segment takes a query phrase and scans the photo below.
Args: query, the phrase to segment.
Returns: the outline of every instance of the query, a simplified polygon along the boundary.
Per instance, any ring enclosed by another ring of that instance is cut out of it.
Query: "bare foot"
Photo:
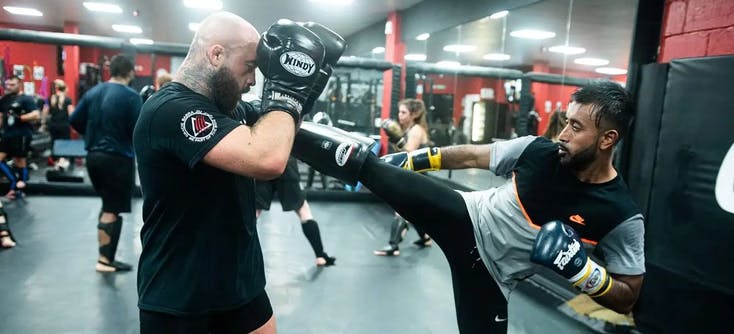
[[[16,244],[10,236],[6,234],[5,234],[1,236],[0,237],[0,246],[3,248],[11,248],[15,246]]]
[[[316,265],[319,266],[331,266],[335,264],[336,257],[330,257],[327,255],[324,257],[317,257],[316,260]]]
[[[15,191],[13,190],[11,190],[4,196],[10,200],[15,200],[16,198]]]
[[[117,272],[130,271],[132,268],[132,266],[126,263],[119,261],[114,261],[110,264],[108,261],[100,259],[95,266],[95,270],[99,272],[106,273]]]
[[[97,262],[96,267],[95,265],[95,270],[99,272],[115,272],[116,270],[116,268],[112,266],[106,264],[100,263],[102,262]]]

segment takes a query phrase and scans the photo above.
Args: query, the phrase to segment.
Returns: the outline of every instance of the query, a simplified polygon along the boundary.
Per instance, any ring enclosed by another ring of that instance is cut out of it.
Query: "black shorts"
[[[19,136],[17,137],[4,137],[0,143],[0,152],[4,152],[10,157],[16,157],[25,158],[31,150],[31,145],[32,137]]]
[[[276,179],[268,181],[256,181],[256,209],[268,210],[276,192],[278,193],[279,198],[283,211],[290,211],[300,209],[305,200],[305,194],[300,185],[300,176],[298,171],[297,160],[290,158],[283,175]]]
[[[180,317],[163,313],[140,310],[140,324],[141,334],[156,334],[160,333],[183,334],[201,334],[248,333],[264,325],[274,314],[267,294],[264,290],[263,293],[242,307],[232,310],[219,312],[198,316]]]
[[[96,192],[102,199],[102,211],[114,213],[131,212],[131,201],[134,184],[134,159],[118,155],[102,152],[88,152],[86,159],[87,170],[89,177]]]

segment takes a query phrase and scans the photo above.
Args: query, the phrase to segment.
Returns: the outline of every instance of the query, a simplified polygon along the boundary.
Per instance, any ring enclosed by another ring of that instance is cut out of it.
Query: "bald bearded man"
[[[209,16],[202,23],[193,40],[187,56],[171,82],[145,102],[134,133],[134,138],[144,202],[143,206],[142,251],[139,264],[138,285],[141,333],[276,333],[275,318],[266,292],[263,259],[255,224],[254,179],[271,179],[283,174],[306,99],[323,63],[324,46],[310,30],[289,21],[279,21],[268,29],[261,40],[255,28],[242,18],[231,13],[221,12]],[[241,97],[255,82],[255,70],[258,66],[265,76],[261,118],[252,126],[244,125],[244,115],[234,110]],[[298,57],[298,68],[291,66],[293,55]]]

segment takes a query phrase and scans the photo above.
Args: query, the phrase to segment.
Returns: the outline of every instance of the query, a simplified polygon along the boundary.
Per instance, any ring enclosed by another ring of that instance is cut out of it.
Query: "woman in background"
[[[75,110],[71,98],[66,95],[66,90],[67,86],[63,80],[57,79],[53,81],[54,87],[54,94],[49,97],[49,103],[43,107],[42,114],[42,120],[45,124],[48,131],[51,137],[52,143],[59,139],[70,139],[70,132],[69,115]],[[69,163],[68,159],[61,157],[55,164],[55,169],[64,169],[68,167]]]
[[[542,137],[544,137],[558,143],[558,137],[563,129],[565,128],[567,122],[566,119],[565,112],[560,110],[556,110],[552,114],[547,127]]]
[[[410,152],[430,145],[430,141],[428,133],[428,127],[426,119],[426,109],[422,100],[414,99],[406,99],[399,102],[399,108],[398,121],[403,134],[397,145],[399,150]],[[395,214],[390,234],[389,245],[373,252],[377,256],[397,256],[400,254],[399,245],[408,230],[408,222],[396,213]],[[432,242],[431,238],[421,230],[414,226],[420,238],[413,243],[422,248],[431,246]]]

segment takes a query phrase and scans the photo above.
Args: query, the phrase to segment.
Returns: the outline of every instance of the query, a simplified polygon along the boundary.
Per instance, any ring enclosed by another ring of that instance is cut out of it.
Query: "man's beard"
[[[216,70],[209,80],[209,85],[213,102],[220,111],[225,112],[233,111],[241,97],[244,92],[238,89],[238,83],[232,71],[225,67],[221,67],[217,70]]]
[[[597,153],[596,148],[596,142],[582,149],[574,154],[570,153],[565,146],[561,145],[561,147],[565,150],[566,154],[562,156],[560,160],[561,164],[575,170],[579,171],[584,169],[588,167],[596,158]]]

